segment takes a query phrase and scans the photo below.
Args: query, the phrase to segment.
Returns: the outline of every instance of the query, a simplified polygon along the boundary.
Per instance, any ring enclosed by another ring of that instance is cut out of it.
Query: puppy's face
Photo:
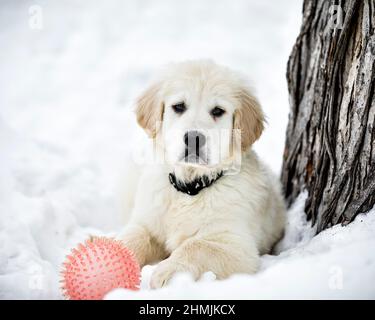
[[[137,118],[141,126],[147,130],[150,136],[159,140],[163,149],[166,161],[173,165],[181,165],[207,167],[216,167],[229,159],[232,155],[236,145],[243,150],[247,149],[261,134],[263,127],[263,114],[258,103],[245,86],[242,79],[238,75],[224,67],[219,66],[211,62],[204,62],[198,61],[181,63],[171,67],[157,83],[146,91],[138,101],[137,110]],[[238,130],[241,134],[235,135],[234,130]],[[235,139],[240,137],[240,141]]]
[[[191,165],[214,166],[218,164],[229,156],[233,125],[233,119],[235,107],[235,102],[229,93],[227,86],[219,82],[212,79],[212,75],[204,74],[199,74],[197,70],[182,70],[173,76],[173,80],[165,83],[165,90],[163,95],[164,109],[162,128],[161,132],[165,148],[167,162]]]

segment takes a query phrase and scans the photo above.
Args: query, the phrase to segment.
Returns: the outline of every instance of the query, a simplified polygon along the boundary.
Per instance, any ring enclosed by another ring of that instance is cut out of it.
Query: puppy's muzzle
[[[202,162],[205,163],[207,162],[206,155],[204,148],[206,144],[206,137],[200,132],[196,130],[190,130],[192,131],[187,131],[184,136],[185,149],[184,160],[185,162],[192,163],[197,163],[197,164]]]

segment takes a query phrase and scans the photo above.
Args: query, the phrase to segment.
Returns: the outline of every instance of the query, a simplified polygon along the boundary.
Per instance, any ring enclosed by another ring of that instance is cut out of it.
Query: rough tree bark
[[[305,189],[309,193],[304,207],[308,218],[312,220],[313,224],[317,224],[317,232],[338,223],[346,224],[352,221],[358,213],[367,211],[373,207],[375,202],[375,98],[374,94],[375,80],[375,0],[347,0],[337,1],[315,0],[305,0],[303,6],[303,20],[302,27],[288,62],[287,73],[291,110],[288,124],[282,171],[282,181],[288,205]]]

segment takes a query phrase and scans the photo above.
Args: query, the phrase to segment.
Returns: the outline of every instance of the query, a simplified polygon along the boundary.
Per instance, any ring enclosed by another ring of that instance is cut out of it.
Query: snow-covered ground
[[[290,211],[286,237],[278,245],[278,255],[269,255],[263,256],[261,270],[255,275],[236,275],[226,280],[216,281],[213,273],[207,272],[200,281],[196,283],[192,281],[189,275],[185,274],[178,275],[173,278],[169,286],[158,290],[148,290],[148,281],[155,266],[145,266],[142,271],[142,285],[141,290],[135,293],[128,290],[120,289],[115,290],[107,295],[108,299],[250,299],[375,299],[375,234],[375,209],[365,215],[358,216],[354,222],[346,227],[336,226],[312,238],[312,230],[301,215],[303,209],[304,197],[300,197]]]
[[[135,124],[132,108],[134,99],[159,67],[168,62],[194,58],[210,58],[248,74],[268,117],[268,127],[255,147],[259,154],[276,172],[280,170],[288,108],[285,74],[286,61],[298,32],[301,18],[301,0],[273,1],[228,0],[156,1],[145,0],[67,1],[49,0],[27,1],[0,0],[0,152],[0,298],[43,299],[60,299],[59,272],[62,261],[71,248],[91,235],[114,235],[122,228],[122,217],[119,205],[119,181],[130,155],[130,149],[136,142],[144,140],[144,134]],[[148,290],[148,281],[153,265],[143,268],[142,290],[136,293],[119,290],[109,294],[108,298],[299,298],[375,298],[375,212],[360,216],[348,227],[337,226],[312,238],[313,231],[304,220],[302,196],[289,212],[289,223],[285,238],[278,247],[279,255],[262,257],[262,270],[255,276],[238,275],[224,281],[213,281],[214,276],[209,273],[197,284],[185,275],[178,276],[167,288],[155,291]]]

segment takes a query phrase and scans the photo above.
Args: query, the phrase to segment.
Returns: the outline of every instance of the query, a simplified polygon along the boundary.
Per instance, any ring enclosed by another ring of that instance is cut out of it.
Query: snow
[[[106,299],[234,299],[375,299],[375,250],[375,209],[368,213],[359,215],[354,222],[346,227],[336,226],[313,237],[313,233],[301,214],[306,196],[302,195],[295,203],[288,216],[288,227],[286,236],[278,246],[278,255],[266,255],[262,257],[262,268],[256,275],[235,275],[226,280],[215,281],[215,275],[208,271],[200,281],[194,283],[188,274],[181,274],[174,277],[169,286],[156,290],[148,290],[148,281],[155,266],[144,267],[142,271],[142,290],[135,293],[124,289],[117,289],[107,295]],[[301,222],[296,226],[290,227],[297,219]],[[289,248],[292,238],[294,246]]]
[[[119,183],[127,167],[132,148],[145,142],[145,135],[136,125],[132,111],[134,98],[147,84],[155,72],[165,63],[194,58],[210,58],[248,74],[268,117],[267,129],[255,148],[260,155],[276,172],[280,171],[288,109],[285,75],[286,61],[299,30],[301,5],[300,0],[276,1],[174,1],[120,0],[98,1],[26,1],[2,0],[0,6],[0,106],[0,299],[62,299],[59,287],[59,271],[65,256],[71,248],[91,235],[115,236],[123,226],[119,197]],[[154,266],[146,266],[142,271],[142,290],[136,293],[118,289],[108,295],[108,299],[227,298],[375,298],[375,223],[374,212],[359,216],[356,221],[346,227],[336,226],[313,238],[314,230],[304,218],[302,196],[288,212],[289,221],[284,239],[277,247],[278,255],[262,257],[262,270],[256,275],[237,275],[223,281],[215,281],[213,273],[208,273],[197,284],[187,275],[178,275],[168,287],[158,290],[148,290],[148,281]]]

